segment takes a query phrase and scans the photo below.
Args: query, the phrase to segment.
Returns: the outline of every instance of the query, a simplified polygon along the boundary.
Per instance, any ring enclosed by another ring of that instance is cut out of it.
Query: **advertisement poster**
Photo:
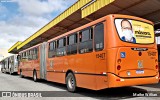
[[[150,24],[139,21],[134,20],[122,19],[115,19],[115,23],[119,36],[121,39],[123,41],[135,43],[146,44],[155,42],[154,41],[154,30],[152,25]]]

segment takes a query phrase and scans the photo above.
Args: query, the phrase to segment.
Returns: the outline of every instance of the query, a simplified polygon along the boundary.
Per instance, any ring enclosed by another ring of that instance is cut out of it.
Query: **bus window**
[[[38,51],[39,53],[38,47],[35,49],[36,59],[38,59]]]
[[[95,51],[98,51],[103,50],[104,46],[104,27],[103,23],[96,25],[94,29],[94,45]]]
[[[29,49],[28,52],[28,60],[31,60],[31,54]]]
[[[77,34],[74,34],[67,37],[67,46],[68,44],[67,49],[67,55],[74,54],[78,53],[77,52]]]
[[[25,58],[26,54],[27,53],[23,52],[23,58]]]
[[[27,50],[25,53],[26,57],[25,55],[26,59],[28,56]]]
[[[79,46],[79,53],[83,54],[84,53],[92,52],[93,50],[93,46],[92,41],[93,43],[92,36],[93,38],[92,34],[93,36],[93,30],[90,26],[90,28],[87,28],[87,29],[80,32],[79,35],[79,43],[80,41]]]
[[[22,60],[23,56],[22,54],[24,53],[20,53],[20,60]]]
[[[54,48],[54,42],[50,42],[52,43],[49,43],[49,49],[51,52]]]
[[[62,56],[66,55],[66,47],[65,49],[66,43],[66,38],[62,38],[59,40],[57,40],[57,48],[56,53],[57,51],[57,56]]]
[[[49,43],[49,47],[48,52],[49,50],[48,54],[48,57],[51,58],[56,56],[56,43],[57,42],[53,41]]]
[[[38,51],[37,47],[33,49],[33,60],[34,60],[38,59]]]

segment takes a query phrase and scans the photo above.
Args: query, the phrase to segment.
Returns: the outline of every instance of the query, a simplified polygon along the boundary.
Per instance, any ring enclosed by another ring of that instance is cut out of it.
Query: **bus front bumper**
[[[109,81],[110,79],[108,86],[109,88],[116,87],[132,86],[140,85],[149,84],[155,84],[159,82],[159,75],[158,75],[151,77],[145,77],[137,78],[139,77],[135,78],[121,78],[113,74],[109,73],[108,75]]]

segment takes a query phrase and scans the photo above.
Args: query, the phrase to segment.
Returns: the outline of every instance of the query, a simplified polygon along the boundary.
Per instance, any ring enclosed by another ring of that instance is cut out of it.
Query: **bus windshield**
[[[154,30],[153,25],[140,21],[128,19],[115,19],[115,25],[119,36],[121,40],[127,42],[132,43],[145,44],[149,44],[154,43]]]

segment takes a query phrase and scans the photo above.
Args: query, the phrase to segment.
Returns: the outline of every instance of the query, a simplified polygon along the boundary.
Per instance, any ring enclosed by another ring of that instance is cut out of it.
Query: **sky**
[[[3,56],[3,53],[4,52],[5,52],[18,41],[23,41],[36,32],[45,25],[52,20],[57,16],[64,11],[78,0],[0,0],[0,51],[2,51],[2,53],[0,52],[0,56]],[[6,55],[6,54],[4,55],[5,57]]]

